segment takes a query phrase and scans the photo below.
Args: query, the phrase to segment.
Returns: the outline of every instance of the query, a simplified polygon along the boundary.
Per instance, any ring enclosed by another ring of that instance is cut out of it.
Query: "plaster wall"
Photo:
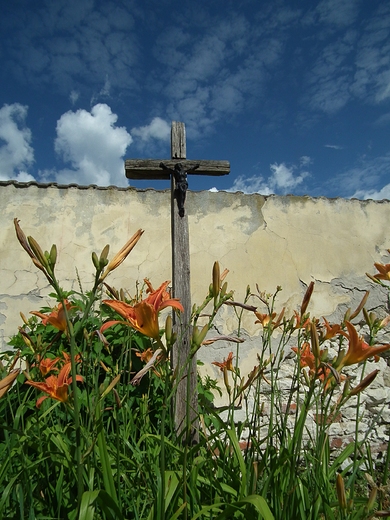
[[[236,301],[243,301],[248,284],[254,292],[257,283],[260,290],[272,293],[279,284],[283,289],[278,296],[278,308],[285,306],[287,316],[298,308],[308,284],[315,280],[315,289],[309,309],[312,316],[340,319],[349,307],[356,307],[366,290],[371,290],[367,307],[383,317],[387,314],[387,292],[367,279],[365,272],[374,272],[373,262],[388,262],[390,201],[383,202],[286,196],[267,196],[220,192],[189,192],[186,203],[190,232],[191,274],[192,301],[200,304],[208,291],[213,263],[217,259],[223,268],[229,269],[228,282]],[[85,291],[91,286],[93,276],[92,251],[99,253],[108,242],[113,256],[138,228],[146,231],[126,261],[109,278],[110,285],[125,288],[134,294],[136,281],[148,277],[154,286],[171,278],[170,219],[170,191],[47,185],[1,182],[0,187],[1,222],[0,231],[0,346],[3,350],[21,323],[19,312],[27,313],[51,302],[47,295],[50,290],[42,273],[36,269],[16,239],[12,220],[17,217],[25,234],[34,236],[43,249],[49,250],[52,243],[58,246],[57,275],[64,289],[77,289],[76,268]],[[243,372],[251,370],[255,363],[260,331],[252,313],[245,313],[242,325],[247,340],[240,348],[240,365]],[[229,344],[215,343],[213,347],[200,351],[200,358],[206,362],[203,372],[219,378],[218,370],[209,362],[222,359],[233,347]],[[387,407],[390,400],[390,374],[386,362],[381,360],[381,377],[375,383]],[[218,323],[218,333],[231,334],[236,326],[232,309],[225,308]]]

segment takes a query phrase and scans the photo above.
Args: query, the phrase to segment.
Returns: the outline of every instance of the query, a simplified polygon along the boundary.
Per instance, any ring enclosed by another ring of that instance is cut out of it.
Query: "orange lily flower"
[[[315,363],[315,358],[313,353],[311,350],[310,345],[308,342],[304,342],[301,348],[295,347],[291,347],[291,350],[297,354],[298,356],[298,351],[300,351],[300,366],[301,368],[306,367],[310,368],[309,369],[310,373],[314,373],[316,364]]]
[[[151,358],[152,358],[154,353],[152,349],[150,348],[147,349],[147,350],[140,352],[135,352],[136,356],[140,358],[142,362],[146,362],[145,363],[149,362]]]
[[[342,329],[340,325],[338,324],[332,324],[332,325],[323,317],[325,327],[326,331],[325,334],[321,334],[321,339],[323,340],[327,340],[332,338],[342,333]]]
[[[304,342],[300,350],[300,368],[308,367],[310,377],[316,377],[323,382],[327,380],[332,370],[327,366],[320,364],[316,373],[316,364],[315,357],[308,342]],[[291,347],[291,350],[298,354],[298,347]],[[329,380],[325,386],[325,391],[329,385]],[[321,357],[324,351],[320,351]]]
[[[311,323],[310,318],[311,317],[307,317],[304,321],[302,320],[303,316],[299,313],[296,311],[294,311],[295,318],[295,322],[294,329],[300,329],[302,328],[306,330],[310,330]]]
[[[64,359],[65,364],[71,363],[71,358],[70,354],[63,350],[62,355]],[[76,354],[74,360],[75,358],[75,363],[78,363],[82,361],[81,355],[80,354]]]
[[[145,282],[148,286],[147,292],[151,293],[146,298],[133,306],[124,302],[115,300],[105,300],[102,302],[114,310],[127,321],[119,321],[115,320],[106,322],[101,328],[99,332],[103,332],[108,328],[118,323],[121,323],[130,326],[143,334],[154,339],[159,338],[160,334],[158,319],[158,315],[160,311],[169,306],[177,309],[183,312],[184,308],[178,299],[170,297],[170,293],[167,290],[169,281],[164,282],[157,290],[154,291],[149,281],[145,280]]]
[[[40,359],[39,362],[39,368],[41,373],[44,377],[51,371],[55,368],[57,368],[56,366],[60,358],[56,357],[58,358],[48,358]]]
[[[390,264],[373,263],[377,270],[379,272],[373,276],[377,279],[379,280],[383,280],[390,281]]]
[[[71,368],[71,363],[66,363],[57,376],[52,375],[46,378],[44,382],[25,381],[26,383],[48,394],[48,395],[40,397],[37,401],[36,405],[39,409],[44,400],[50,397],[61,402],[67,402],[68,398],[68,386],[72,383],[72,379],[69,375]],[[76,375],[76,380],[82,382],[84,378],[80,375]]]
[[[266,313],[264,314],[257,312],[255,312],[255,316],[259,319],[255,321],[255,324],[259,323],[264,327],[266,327],[270,322],[273,323],[272,320],[276,317],[276,313],[275,312],[271,314],[272,315]]]
[[[211,363],[214,365],[219,367],[222,372],[225,370],[234,371],[233,362],[233,352],[229,352],[228,357],[221,362],[217,362],[217,361]]]
[[[142,352],[135,352],[136,356],[140,358],[142,362],[149,363],[152,359],[155,353],[151,348],[148,348],[148,349]],[[153,371],[156,376],[161,377],[161,374],[152,366]],[[158,359],[157,357],[156,362]]]
[[[49,324],[61,331],[65,332],[67,328],[65,314],[62,303],[59,303],[58,307],[55,307],[50,314],[46,314],[36,311],[32,311],[29,313],[42,318],[42,324],[46,326]],[[67,311],[74,307],[71,303],[65,300],[65,304]]]
[[[349,344],[347,352],[342,360],[340,366],[336,368],[339,372],[342,367],[351,365],[362,362],[371,357],[375,357],[376,361],[380,360],[378,354],[390,349],[390,345],[370,346],[366,343],[362,337],[358,335],[358,333],[355,328],[350,322],[346,321],[345,324],[347,328],[348,332],[344,332],[343,335],[348,338]]]

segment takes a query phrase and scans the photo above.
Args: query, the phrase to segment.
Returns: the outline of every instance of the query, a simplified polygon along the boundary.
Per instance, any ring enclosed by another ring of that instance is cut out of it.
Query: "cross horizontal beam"
[[[127,179],[147,180],[170,180],[171,174],[160,167],[161,162],[169,168],[173,169],[176,163],[181,162],[190,175],[203,175],[220,176],[229,174],[230,170],[230,165],[229,161],[199,160],[200,161],[180,159],[171,160],[139,159],[125,160],[125,171]],[[199,165],[198,169],[191,171],[197,165]]]

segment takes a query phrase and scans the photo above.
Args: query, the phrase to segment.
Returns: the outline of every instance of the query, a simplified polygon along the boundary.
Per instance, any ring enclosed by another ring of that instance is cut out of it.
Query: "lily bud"
[[[0,381],[0,398],[4,396],[8,391],[11,387],[13,383],[18,376],[20,372],[20,369],[14,369],[6,376],[2,379]]]
[[[306,311],[312,295],[314,288],[314,283],[312,280],[309,285],[303,298],[301,306],[301,316],[303,316],[304,315]],[[278,293],[281,289],[282,288],[278,285],[277,289]]]
[[[193,327],[192,340],[192,346],[198,349],[201,345],[205,338],[209,329],[209,325],[207,323],[201,330],[196,326]]]
[[[100,270],[100,265],[99,260],[96,253],[94,252],[92,252],[92,261],[96,270]]]
[[[375,487],[371,490],[367,504],[367,510],[370,511],[372,510],[375,504],[376,499],[377,495],[377,487]]]
[[[201,345],[205,338],[209,329],[209,324],[206,324],[198,333],[197,341],[199,346]]]
[[[215,300],[215,304],[220,290],[220,268],[219,263],[220,262],[216,261],[213,266],[213,272],[212,277],[213,275],[212,281],[213,279],[213,295]]]
[[[103,249],[100,255],[100,262],[102,263],[107,260],[108,255],[110,247],[108,243]]]
[[[225,386],[227,391],[230,396],[231,393],[231,387],[229,383],[228,376],[228,371],[226,366],[224,366],[223,371],[223,377]]]
[[[118,374],[111,382],[107,387],[101,394],[101,399],[103,399],[115,386],[119,381],[121,376],[121,374]]]
[[[370,385],[374,380],[379,372],[378,368],[365,377],[359,384],[350,391],[349,396],[353,396],[358,394]]]
[[[315,322],[311,322],[311,326],[310,330],[311,336],[312,351],[314,355],[316,362],[317,367],[320,360],[321,354],[320,355],[319,339],[317,330]]]
[[[349,317],[348,321],[350,321],[357,316],[364,307],[364,305],[365,305],[369,295],[369,291],[366,291],[366,292],[361,301],[356,309]]]
[[[168,344],[172,344],[171,343],[173,328],[172,319],[171,315],[168,315],[166,319],[165,328],[165,332],[166,340]]]
[[[52,269],[53,269],[56,263],[57,257],[57,248],[55,244],[53,244],[50,251],[49,258],[50,264]]]
[[[342,399],[344,399],[349,395],[350,385],[350,379],[347,379],[344,384],[342,394]]]
[[[35,255],[35,256],[40,263],[41,264],[46,268],[48,267],[48,262],[41,248],[37,242],[33,237],[29,236],[28,235],[27,239],[31,249]]]
[[[377,315],[373,312],[370,312],[369,316],[370,318],[371,323],[374,324],[374,323],[377,319]]]
[[[109,273],[115,269],[124,261],[135,246],[143,234],[143,230],[139,229],[121,249],[107,265],[107,256],[108,252],[107,245],[103,250],[100,258],[101,266],[103,261],[104,263],[103,267],[107,266],[106,270],[100,278],[100,283],[104,280]]]
[[[26,324],[24,325],[28,325],[28,321],[24,314],[21,311],[20,314],[22,321]]]
[[[339,504],[341,508],[345,510],[347,507],[347,503],[345,489],[344,481],[340,473],[338,473],[336,479],[336,490]]]
[[[117,408],[120,409],[122,406],[122,404],[120,400],[119,395],[116,389],[114,388],[113,387],[113,392],[115,399]]]

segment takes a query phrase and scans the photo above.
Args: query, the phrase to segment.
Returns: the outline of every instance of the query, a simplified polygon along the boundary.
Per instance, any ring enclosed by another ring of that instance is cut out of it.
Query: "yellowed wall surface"
[[[191,281],[193,301],[200,303],[208,290],[213,262],[219,260],[223,268],[229,268],[229,288],[235,289],[235,300],[243,300],[248,283],[254,291],[257,282],[261,290],[272,292],[281,284],[280,306],[286,305],[289,313],[298,305],[307,286],[312,280],[317,283],[310,310],[316,316],[341,314],[348,307],[356,304],[366,288],[372,291],[371,308],[384,304],[386,293],[368,281],[364,272],[374,272],[373,261],[386,260],[386,250],[390,245],[388,226],[390,219],[390,202],[382,202],[285,196],[245,195],[241,193],[189,192],[186,204],[190,227]],[[109,282],[117,288],[123,287],[134,293],[135,282],[148,276],[155,286],[171,278],[170,215],[170,195],[168,191],[67,187],[2,183],[0,187],[1,218],[0,235],[0,335],[2,349],[20,323],[19,312],[27,313],[49,302],[46,296],[49,291],[45,278],[34,266],[16,239],[12,220],[17,217],[26,235],[32,235],[46,250],[55,242],[58,248],[57,274],[65,289],[77,289],[76,267],[85,291],[91,286],[93,272],[91,251],[99,253],[108,242],[113,255],[139,227],[145,230],[143,237],[124,264],[114,272]],[[258,335],[258,325],[254,325],[253,316],[248,314],[243,326],[250,335]],[[229,319],[226,315],[225,331],[229,332]]]
[[[241,193],[188,192],[186,204],[190,233],[192,303],[201,303],[208,292],[214,260],[230,270],[227,280],[237,302],[243,302],[248,284],[254,293],[258,289],[271,293],[280,285],[283,289],[278,295],[276,311],[286,307],[286,317],[298,309],[309,282],[315,281],[315,289],[309,308],[312,317],[325,317],[340,322],[348,308],[355,309],[367,289],[371,291],[366,307],[384,318],[388,312],[386,290],[370,281],[364,273],[375,273],[373,262],[388,263],[390,202],[382,202],[285,196],[245,195]],[[1,224],[0,229],[0,348],[4,350],[9,339],[22,323],[19,311],[28,316],[29,312],[56,303],[48,297],[50,289],[44,276],[33,264],[16,239],[13,219],[18,218],[25,234],[33,236],[44,249],[49,250],[53,242],[58,248],[57,277],[65,290],[79,290],[76,269],[85,292],[91,287],[94,271],[91,256],[92,250],[99,254],[108,242],[111,246],[110,259],[138,229],[146,231],[128,259],[106,280],[112,287],[128,289],[131,295],[135,293],[136,282],[147,276],[155,287],[171,277],[170,216],[170,191],[123,189],[48,185],[0,183]],[[238,348],[230,341],[220,341],[200,349],[198,356],[204,363],[199,372],[218,380],[223,389],[222,373],[211,362],[223,360],[230,351],[234,351],[244,378],[257,364],[257,356],[262,347],[261,328],[252,312],[244,311],[239,335],[246,340]],[[390,421],[390,368],[384,358],[378,363],[367,363],[366,373],[379,367],[380,373],[361,399],[366,414],[358,424],[362,432],[369,431],[378,452],[387,442],[386,426]],[[233,308],[225,306],[207,338],[237,333],[237,321]],[[355,427],[355,410],[353,404],[344,413],[341,422],[331,425],[332,435],[341,438],[344,446],[350,442],[350,436]],[[287,355],[280,367],[279,374],[289,390],[295,361]],[[259,312],[266,312],[259,298],[251,297],[249,303],[257,306]],[[361,367],[350,372],[351,381],[358,381],[361,373]],[[226,403],[226,394],[215,400],[216,406]],[[383,334],[379,341],[390,342],[389,335]],[[315,428],[315,416],[307,425]],[[235,416],[238,421],[243,410],[237,410]],[[377,414],[381,414],[382,422],[376,421]],[[269,424],[265,411],[264,426]],[[359,329],[359,317],[353,321]]]

